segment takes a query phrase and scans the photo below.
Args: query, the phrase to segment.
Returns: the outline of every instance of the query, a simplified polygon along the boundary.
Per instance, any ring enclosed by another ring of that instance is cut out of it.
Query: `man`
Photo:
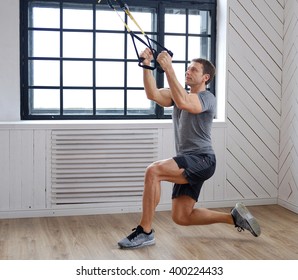
[[[258,223],[242,203],[237,203],[230,213],[224,213],[206,209],[197,209],[193,207],[198,200],[202,184],[213,175],[215,171],[216,161],[210,137],[212,124],[216,111],[216,100],[214,95],[206,89],[206,85],[211,82],[215,74],[215,67],[208,60],[200,59],[194,59],[189,66],[185,75],[185,83],[190,88],[189,92],[179,83],[172,65],[172,57],[166,52],[161,52],[156,59],[164,71],[169,85],[169,89],[163,88],[158,90],[152,71],[145,69],[143,75],[145,91],[148,99],[152,100],[164,107],[174,106],[173,111],[173,118],[175,141],[177,156],[167,159],[155,162],[146,169],[144,181],[143,206],[141,219],[139,224],[130,235],[118,242],[119,248],[136,248],[155,244],[154,233],[152,225],[155,209],[159,202],[161,193],[160,186],[161,181],[166,181],[174,183],[172,198],[172,218],[175,223],[186,226],[191,225],[206,225],[214,223],[224,223],[235,225],[239,231],[247,229],[255,236],[259,236],[261,231]],[[144,65],[150,65],[153,56],[149,48],[140,54]]]

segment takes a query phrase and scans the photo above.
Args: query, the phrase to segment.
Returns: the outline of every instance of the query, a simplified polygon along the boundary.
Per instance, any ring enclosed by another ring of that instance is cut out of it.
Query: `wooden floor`
[[[205,226],[183,227],[172,223],[170,212],[157,212],[154,224],[156,240],[156,245],[133,250],[124,250],[118,249],[117,242],[129,233],[134,226],[139,222],[140,213],[126,214],[117,214],[62,217],[10,219],[0,220],[0,260],[54,260],[58,259],[67,260],[127,260],[131,259],[148,260],[200,259],[205,260],[238,260],[242,259],[251,260],[291,260],[298,260],[298,215],[277,205],[269,206],[258,206],[248,207],[258,220],[261,226],[262,232],[261,236],[257,238],[246,231],[240,233],[232,226],[224,224],[217,224]],[[218,211],[231,211],[227,208],[222,208]]]

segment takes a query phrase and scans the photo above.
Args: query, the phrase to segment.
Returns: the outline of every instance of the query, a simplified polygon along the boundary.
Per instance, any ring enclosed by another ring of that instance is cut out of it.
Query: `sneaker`
[[[133,229],[133,233],[130,234],[130,235],[118,242],[119,247],[122,249],[129,249],[138,248],[155,244],[154,232],[152,229],[150,233],[148,233],[144,232],[143,228],[139,225],[138,227]]]
[[[237,203],[235,207],[231,210],[231,214],[233,218],[235,226],[238,230],[240,233],[240,231],[244,231],[244,229],[248,230],[256,237],[257,237],[261,234],[261,230],[259,225],[257,221],[253,216],[248,210],[243,203]]]

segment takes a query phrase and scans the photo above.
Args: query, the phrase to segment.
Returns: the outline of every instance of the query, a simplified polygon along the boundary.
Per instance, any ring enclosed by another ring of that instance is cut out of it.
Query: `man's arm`
[[[157,103],[161,106],[164,107],[168,107],[173,106],[173,102],[170,89],[164,89],[166,88],[159,89],[157,88],[155,78],[154,78],[151,70],[145,69],[144,70],[144,76],[143,74],[144,80],[144,86],[147,97],[149,99],[156,102]]]
[[[202,106],[197,94],[198,93],[189,93],[189,95],[183,87],[182,87],[177,78],[174,70],[171,68],[172,69],[165,72],[167,77],[168,82],[171,90],[171,96],[176,105],[179,109],[185,110],[189,112],[194,114],[198,114],[202,112]]]
[[[163,107],[169,107],[173,105],[173,101],[171,95],[171,93],[169,89],[158,89],[156,85],[156,81],[153,75],[152,71],[144,68],[143,73],[143,81],[146,94],[148,99],[154,101]],[[151,50],[147,47],[140,55],[144,60],[141,62],[145,65],[150,65],[151,61],[152,61],[153,57]]]
[[[177,78],[171,62],[171,58],[166,52],[162,52],[158,57],[158,61],[164,70],[167,77],[168,83],[170,87],[171,98],[172,98],[178,108],[189,112],[194,114],[198,114],[202,112],[202,106],[197,94],[198,93],[189,93],[189,95],[179,82]]]

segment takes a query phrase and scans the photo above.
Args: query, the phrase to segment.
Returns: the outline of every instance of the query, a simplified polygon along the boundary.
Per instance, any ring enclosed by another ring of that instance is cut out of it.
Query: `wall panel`
[[[280,168],[279,175],[279,203],[284,206],[298,213],[298,146],[298,65],[298,1],[296,0],[285,0],[284,19],[284,39],[283,52],[284,56],[283,61],[283,73],[282,78],[283,82],[282,89],[282,104],[281,127],[280,126],[281,134],[280,147],[279,164]]]
[[[228,78],[227,101],[227,120],[228,124],[227,135],[227,196],[244,200],[246,204],[253,203],[255,199],[263,198],[263,203],[277,201],[278,189],[279,157],[281,109],[282,64],[283,58],[283,18],[282,14],[283,8],[279,1],[264,1],[230,0],[229,4],[228,41]]]
[[[9,130],[0,130],[0,180],[1,178],[0,185],[0,210],[7,209],[9,208],[9,195],[10,191],[9,186],[9,164],[10,160],[9,147],[10,143]]]
[[[158,127],[154,124],[146,125],[129,124],[99,125],[94,124],[84,125],[44,125],[41,129],[36,125],[32,124],[6,125],[0,131],[0,154],[5,161],[1,161],[0,178],[0,217],[18,217],[104,213],[127,212],[136,212],[141,210],[144,169],[153,161],[172,157],[175,153],[172,124],[169,122]],[[205,183],[200,202],[210,206],[215,205],[221,206],[226,199],[225,183],[226,177],[225,160],[225,133],[226,129],[225,125],[215,123],[213,130],[213,141],[218,163],[215,175]],[[167,210],[171,208],[172,183],[162,182],[162,196],[158,210]]]

